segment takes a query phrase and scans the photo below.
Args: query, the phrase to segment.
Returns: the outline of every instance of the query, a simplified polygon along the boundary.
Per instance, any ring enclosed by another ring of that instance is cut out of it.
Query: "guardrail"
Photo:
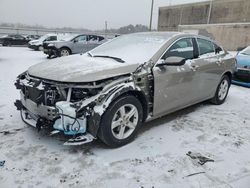
[[[105,36],[107,38],[112,38],[120,34],[114,33],[109,33],[95,32],[80,30],[75,29],[69,30],[59,29],[55,29],[37,28],[26,28],[8,27],[0,27],[0,35],[13,34],[29,35],[33,34],[40,35],[44,35],[50,33],[62,33],[83,34],[81,33],[88,34],[93,34]]]

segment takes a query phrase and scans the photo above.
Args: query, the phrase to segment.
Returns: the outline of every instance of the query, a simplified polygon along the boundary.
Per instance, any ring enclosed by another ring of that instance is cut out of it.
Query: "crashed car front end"
[[[52,57],[52,56],[56,57],[60,57],[60,49],[56,47],[54,43],[46,42],[44,42],[43,45],[43,50],[44,54],[48,55],[48,57]]]
[[[120,93],[130,90],[136,90],[140,89],[136,87],[131,76],[126,75],[115,79],[109,79],[97,82],[76,84],[72,83],[64,83],[40,79],[31,76],[26,72],[25,72],[18,76],[15,84],[16,88],[20,90],[20,99],[15,102],[17,109],[21,111],[21,116],[23,121],[39,130],[43,129],[47,129],[51,131],[51,134],[62,133],[65,135],[70,136],[70,139],[64,144],[69,145],[78,145],[90,142],[97,137],[97,133],[102,114],[104,113],[109,104],[116,95],[120,95]]]

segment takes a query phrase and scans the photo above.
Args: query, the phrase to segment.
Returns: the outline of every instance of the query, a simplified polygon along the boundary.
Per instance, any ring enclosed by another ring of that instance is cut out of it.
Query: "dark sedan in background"
[[[236,57],[237,62],[237,66],[235,71],[233,79],[233,83],[239,85],[247,87],[250,87],[250,46],[248,46],[248,47],[239,52]]]
[[[7,35],[0,37],[0,44],[2,44],[4,46],[19,45],[27,45],[29,40],[23,36],[18,34],[9,34],[11,35]]]

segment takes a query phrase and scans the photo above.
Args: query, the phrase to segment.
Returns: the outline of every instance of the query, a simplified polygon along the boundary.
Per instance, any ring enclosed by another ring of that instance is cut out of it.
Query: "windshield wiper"
[[[93,57],[93,55],[89,52],[86,53],[91,57]]]
[[[91,57],[99,57],[104,58],[108,58],[116,60],[116,61],[121,63],[125,63],[125,61],[120,58],[111,56],[99,55],[95,55]]]

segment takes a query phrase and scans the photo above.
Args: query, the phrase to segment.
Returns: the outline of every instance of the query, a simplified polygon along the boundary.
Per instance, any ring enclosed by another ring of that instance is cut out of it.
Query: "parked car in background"
[[[19,75],[15,84],[17,89],[20,89],[21,99],[16,101],[15,106],[20,110],[23,121],[40,129],[45,128],[53,130],[53,134],[61,132],[72,137],[66,144],[70,145],[83,144],[98,138],[111,147],[121,146],[133,140],[143,122],[151,120],[206,100],[210,100],[215,104],[222,104],[226,99],[230,86],[235,63],[234,57],[227,52],[215,42],[202,36],[173,32],[149,32],[145,33],[137,33],[121,36],[109,41],[86,53],[52,60],[34,65],[25,72]]]
[[[26,45],[28,44],[28,40],[23,36],[18,34],[11,34],[7,35],[0,37],[0,44],[2,44],[4,46],[19,45]]]
[[[42,51],[43,49],[43,42],[48,41],[53,41],[60,40],[60,39],[68,36],[68,34],[47,34],[43,36],[36,40],[33,40],[28,43],[28,47],[32,49]]]
[[[245,87],[250,87],[250,46],[248,46],[237,54],[236,57],[237,63],[235,72],[233,78],[233,83],[238,85],[247,86]]]
[[[54,57],[67,56],[71,54],[84,53],[96,47],[105,42],[106,42],[105,38],[103,36],[82,34],[80,35],[75,35],[59,40],[51,42],[52,41],[46,41],[43,43],[44,53],[48,55],[48,58]]]
[[[39,38],[42,36],[38,35],[28,35],[26,36],[25,36],[28,41],[40,39]]]

